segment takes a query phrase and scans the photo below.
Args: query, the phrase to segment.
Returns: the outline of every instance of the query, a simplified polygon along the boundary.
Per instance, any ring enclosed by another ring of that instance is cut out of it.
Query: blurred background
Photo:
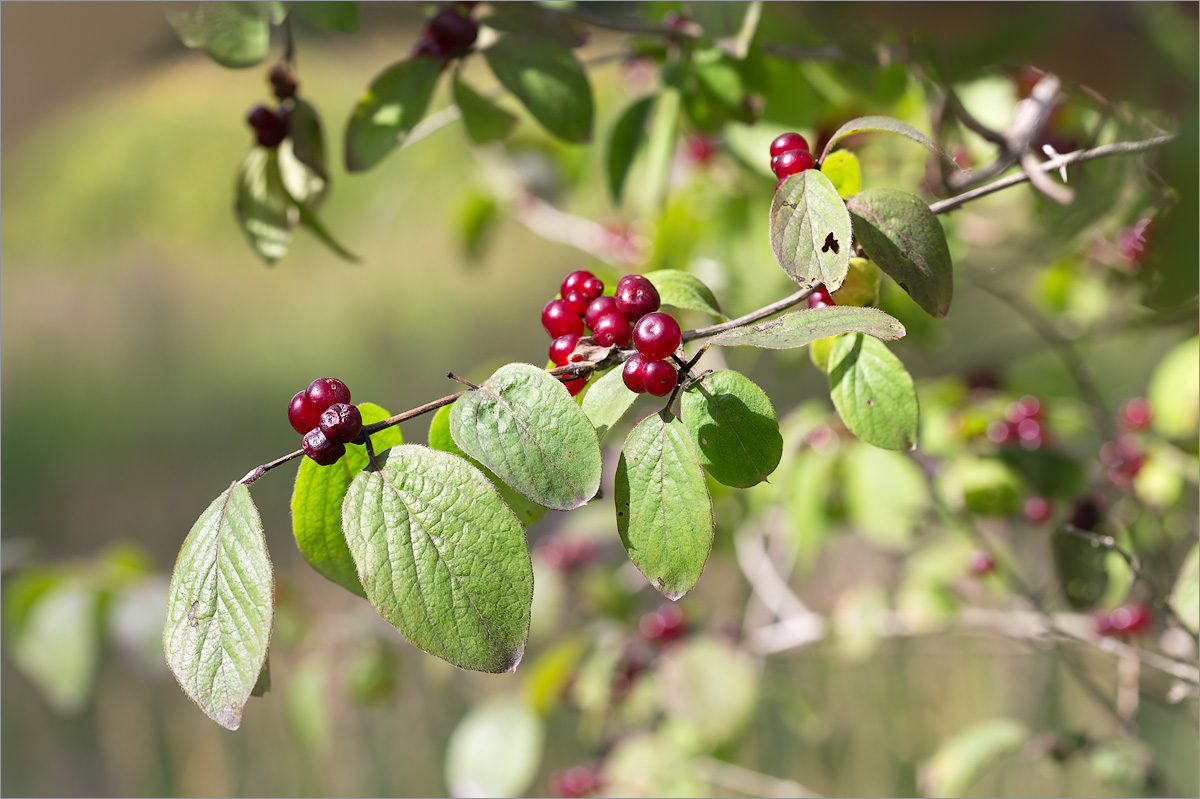
[[[362,263],[347,265],[302,231],[286,258],[268,268],[249,249],[231,214],[236,167],[252,142],[244,111],[270,97],[264,65],[228,71],[180,44],[159,3],[5,3],[0,6],[2,213],[0,227],[0,342],[4,477],[0,497],[4,590],[0,794],[37,796],[434,795],[472,792],[446,754],[466,712],[533,695],[545,729],[530,735],[530,795],[556,790],[549,775],[603,755],[593,728],[608,711],[558,700],[576,664],[608,645],[616,651],[660,601],[630,573],[605,501],[532,524],[529,539],[586,541],[598,554],[582,575],[539,556],[532,639],[521,671],[498,677],[461,672],[412,648],[365,603],[310,570],[290,537],[291,465],[254,484],[278,581],[271,692],[250,701],[240,731],[217,728],[182,694],[163,662],[160,642],[169,570],[193,520],[233,479],[298,445],[283,415],[289,397],[317,376],[338,376],[364,399],[398,412],[454,391],[448,370],[478,380],[506,361],[544,362],[546,342],[537,317],[566,272],[588,267],[610,281],[627,271],[685,265],[705,277],[735,316],[790,291],[767,242],[771,178],[746,173],[730,143],[711,162],[679,157],[669,215],[650,222],[608,202],[601,147],[573,148],[550,142],[525,115],[508,151],[526,179],[578,216],[610,224],[644,248],[622,267],[538,235],[509,215],[484,213],[496,185],[456,124],[440,130],[361,175],[346,176],[340,162],[343,123],[373,76],[409,51],[427,14],[424,4],[365,4],[353,37],[297,25],[301,89],[326,119],[334,182],[322,218]],[[719,521],[716,549],[697,590],[682,603],[684,617],[730,664],[690,682],[688,654],[672,668],[684,708],[712,694],[735,694],[732,707],[694,725],[716,731],[702,766],[680,766],[688,781],[643,785],[646,794],[907,795],[922,792],[921,774],[942,741],[992,716],[1056,734],[1036,740],[1069,749],[1068,730],[1102,741],[1121,729],[1052,647],[990,635],[880,635],[871,621],[852,634],[752,661],[733,648],[751,598],[730,530],[754,508],[786,505],[788,484],[714,494]],[[924,387],[990,368],[1007,392],[1057,398],[1064,438],[1086,440],[1088,421],[1062,363],[1010,308],[970,282],[971,272],[1015,290],[1053,265],[1041,252],[1085,237],[1111,247],[1130,201],[1071,225],[1020,188],[963,215],[950,241],[963,274],[950,317],[934,330],[901,294],[887,301],[913,334],[894,348]],[[1129,5],[1004,4],[1013,24],[998,62],[1038,65],[1178,122],[1195,206],[1196,5],[1162,4],[1146,15]],[[1134,750],[1116,749],[1107,773],[1090,758],[1036,757],[1028,768],[979,769],[969,792],[984,795],[1106,795],[1199,793],[1196,698],[1167,702],[1169,679],[1147,670]],[[1144,392],[1161,357],[1195,332],[1194,304],[1169,325],[1135,324],[1104,332],[1105,310],[1136,286],[1090,271],[1059,298],[1109,408]],[[922,526],[893,531],[831,533],[790,576],[792,588],[818,612],[875,613]],[[953,54],[999,23],[978,5],[916,4],[904,21],[890,4],[787,4],[797,24],[874,35],[918,21]],[[740,351],[724,356],[766,388],[778,412],[805,434],[832,423],[825,380],[802,351],[771,358]],[[924,111],[913,82],[809,74],[797,93],[825,116],[799,110],[792,127],[811,132],[840,114]],[[916,186],[924,174],[921,148],[889,141],[859,148],[866,185]],[[592,71],[601,139],[629,98],[654,83],[613,62]],[[1010,78],[988,74],[963,91],[977,115],[1002,123],[1017,98]],[[1175,552],[1194,540],[1195,485],[1185,482],[1169,535]],[[1114,659],[1089,648],[1073,656],[1105,696],[1115,690]],[[38,617],[47,640],[18,638],[47,591],[58,599]],[[581,51],[584,58],[617,51],[623,39],[598,32]],[[429,417],[404,425],[405,440],[424,444]],[[999,602],[987,586],[962,589],[977,603]],[[634,725],[658,711],[626,707]],[[855,526],[834,508],[832,529]],[[1105,161],[1105,172],[1126,176],[1124,163]],[[433,107],[450,103],[443,84]]]

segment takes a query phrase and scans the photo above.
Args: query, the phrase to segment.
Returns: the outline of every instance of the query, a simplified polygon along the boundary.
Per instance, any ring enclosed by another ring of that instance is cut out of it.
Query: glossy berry
[[[993,555],[985,550],[979,549],[972,552],[968,557],[967,568],[970,575],[976,578],[981,578],[995,571],[996,565]]]
[[[1153,413],[1149,401],[1143,397],[1134,397],[1123,403],[1119,411],[1118,420],[1123,428],[1130,431],[1140,431],[1148,428],[1153,420]]]
[[[577,270],[568,274],[563,280],[560,286],[560,295],[565,298],[568,293],[572,291],[583,291],[585,284],[590,280],[598,280],[590,271],[584,270]],[[597,292],[594,296],[587,297],[593,299],[601,293],[604,285],[600,282],[601,292]]]
[[[777,178],[781,179],[811,169],[815,166],[815,159],[807,150],[790,150],[771,159],[771,168]]]
[[[552,341],[549,350],[549,358],[552,363],[557,366],[566,365],[571,354],[574,350],[582,335],[576,333],[572,333],[557,337]]]
[[[605,315],[618,312],[615,296],[603,295],[592,300],[589,305],[585,315],[585,320],[586,324],[589,329],[594,329],[598,320]]]
[[[1041,524],[1049,521],[1053,513],[1053,504],[1045,497],[1036,495],[1030,497],[1024,502],[1023,509],[1024,518],[1034,524]]]
[[[294,395],[289,404],[288,413],[289,422],[294,429],[302,435],[317,427],[319,422],[320,411],[310,406],[306,399],[306,390],[302,390]]]
[[[250,126],[254,129],[257,143],[261,146],[269,148],[276,148],[287,138],[290,122],[290,112],[284,109],[274,111],[260,104],[249,111],[246,118]]]
[[[579,377],[572,375],[562,375],[558,378],[566,387],[570,395],[574,397],[581,393],[585,387],[587,382],[585,378]]]
[[[591,300],[579,290],[572,290],[563,295],[563,299],[568,305],[572,311],[581,316],[585,314],[590,304]]]
[[[640,275],[626,275],[618,283],[615,295],[617,311],[634,324],[644,316],[657,310],[660,306],[660,297],[658,292],[649,280]]]
[[[595,276],[590,276],[582,282],[578,289],[586,297],[591,301],[601,296],[604,290],[604,282]]]
[[[1151,611],[1145,604],[1136,601],[1127,603],[1109,612],[1098,611],[1093,617],[1093,628],[1097,635],[1119,637],[1131,636],[1144,632],[1150,628],[1153,622],[1153,615]]]
[[[429,21],[428,27],[432,40],[439,44],[445,52],[451,55],[459,55],[473,44],[478,36],[478,25],[473,21],[461,15],[449,7],[444,7]]]
[[[351,404],[351,395],[349,390],[343,382],[334,378],[319,378],[311,382],[305,393],[307,403],[311,408],[315,409],[318,416],[331,406],[338,403]]]
[[[334,403],[321,414],[319,421],[319,429],[331,442],[339,444],[346,444],[354,442],[359,436],[362,430],[363,423],[359,409],[354,405],[343,403]]]
[[[555,338],[572,333],[582,335],[584,331],[584,321],[570,306],[565,300],[557,299],[547,303],[542,312],[541,319],[543,325],[551,337]]]
[[[592,336],[596,344],[600,346],[628,346],[631,340],[632,330],[629,321],[619,313],[610,313],[600,318],[593,327]]]
[[[298,84],[296,78],[284,64],[277,64],[270,72],[268,77],[273,89],[274,95],[281,101],[293,98],[296,94]]]
[[[808,307],[811,309],[817,309],[836,306],[836,304],[827,289],[823,284],[819,284],[816,289],[808,298]]]
[[[793,132],[789,132],[780,135],[770,144],[770,155],[773,159],[785,152],[796,150],[809,151],[809,146],[807,140],[800,134]]]
[[[657,397],[667,396],[677,387],[678,375],[674,365],[665,360],[657,359],[650,359],[645,362],[641,371],[642,377],[646,392]]]
[[[336,463],[345,453],[345,445],[330,441],[319,428],[312,430],[305,434],[302,440],[302,449],[306,455],[320,465],[327,466]]]
[[[1080,530],[1091,531],[1095,529],[1103,519],[1104,509],[1097,498],[1089,495],[1080,499],[1074,504],[1070,518],[1069,523]]]
[[[625,362],[622,375],[624,383],[629,390],[637,394],[646,393],[646,388],[643,375],[643,368],[647,359],[639,353],[634,353]]]
[[[655,312],[644,315],[634,326],[632,340],[637,351],[650,359],[660,359],[668,357],[677,350],[681,343],[681,330],[678,323],[668,313]]]

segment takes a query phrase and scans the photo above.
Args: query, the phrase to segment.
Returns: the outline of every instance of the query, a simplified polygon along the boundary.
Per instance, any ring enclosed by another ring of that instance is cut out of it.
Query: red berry
[[[676,605],[665,605],[658,610],[643,615],[639,622],[639,631],[643,637],[654,643],[665,644],[680,637],[685,631],[682,611]]]
[[[649,359],[663,359],[675,352],[681,344],[681,330],[678,323],[668,313],[654,312],[645,315],[638,321],[633,330],[632,340],[636,349]]]
[[[1154,220],[1150,218],[1144,218],[1121,230],[1117,239],[1117,249],[1122,258],[1135,266],[1144,262],[1150,253],[1149,239],[1154,227]]]
[[[549,350],[549,358],[554,365],[558,366],[566,365],[571,354],[581,338],[580,334],[574,333],[557,337],[552,341]]]
[[[336,463],[345,453],[345,448],[343,444],[330,441],[320,429],[313,429],[304,435],[302,442],[302,449],[306,455],[320,465],[327,466]]]
[[[646,360],[640,353],[633,353],[624,364],[622,377],[624,383],[629,390],[638,394],[647,392],[643,375],[643,370]]]
[[[1041,418],[1041,401],[1036,397],[1029,394],[1006,406],[1005,416],[1009,421],[1018,423],[1024,420]]]
[[[837,306],[824,284],[819,284],[816,289],[808,298],[808,308],[815,309]]]
[[[429,21],[428,27],[432,40],[438,43],[449,55],[457,55],[469,48],[475,42],[478,35],[478,25],[473,21],[461,15],[449,7],[444,7]]]
[[[719,149],[717,140],[712,136],[701,134],[696,134],[688,137],[685,143],[685,155],[690,163],[703,167],[712,161]]]
[[[602,295],[604,290],[604,282],[595,276],[590,276],[582,282],[576,290],[580,291],[590,301],[594,300]]]
[[[318,426],[320,413],[309,405],[306,398],[306,391],[302,390],[294,395],[289,404],[288,413],[289,424],[299,433],[303,435]]]
[[[771,168],[777,178],[782,179],[806,170],[811,169],[815,166],[815,159],[807,150],[789,150],[771,159]]]
[[[780,155],[785,152],[796,150],[808,151],[809,147],[808,143],[804,137],[797,133],[793,132],[789,132],[780,135],[770,144],[770,156],[773,158]]]
[[[978,578],[985,576],[995,571],[996,565],[995,561],[991,553],[981,549],[972,552],[969,557],[967,565],[968,571],[971,576]]]
[[[560,295],[565,298],[570,291],[581,290],[585,282],[590,278],[596,277],[592,273],[586,270],[577,270],[568,274],[563,280],[560,286]]]
[[[1086,531],[1092,531],[1103,520],[1104,510],[1096,496],[1085,496],[1077,501],[1073,507],[1069,523],[1077,528]]]
[[[572,290],[563,295],[563,299],[568,305],[572,311],[581,316],[585,315],[590,303],[590,298],[586,297],[580,290]]]
[[[585,321],[589,329],[594,329],[597,322],[600,318],[608,314],[618,312],[615,296],[602,295],[592,300],[588,307],[585,316]]]
[[[277,64],[270,72],[268,78],[272,86],[275,96],[281,101],[294,98],[298,86],[296,78],[284,64]]]
[[[257,131],[274,127],[275,115],[273,111],[265,106],[261,105],[256,105],[247,112],[246,119],[249,125]]]
[[[619,313],[610,313],[600,318],[593,327],[592,336],[596,344],[600,346],[626,346],[630,343],[631,335],[631,327],[629,321]]]
[[[549,301],[542,311],[541,320],[543,325],[553,339],[570,333],[583,334],[584,330],[584,323],[582,318],[574,312],[566,301],[561,299]]]
[[[1153,413],[1149,401],[1142,397],[1134,397],[1123,403],[1119,411],[1119,423],[1126,429],[1130,431],[1140,431],[1146,429],[1151,423],[1153,419]]]
[[[1125,436],[1116,442],[1106,442],[1100,449],[1100,460],[1107,468],[1108,477],[1113,484],[1119,487],[1128,487],[1132,480],[1140,471],[1144,464],[1144,456],[1136,438],[1129,436]]]
[[[261,146],[271,148],[278,147],[288,135],[290,124],[290,110],[280,108],[274,111],[264,106],[260,105],[253,108],[247,115],[247,121],[254,130],[257,143]]]
[[[581,393],[586,385],[587,381],[585,378],[572,375],[560,375],[558,379],[563,383],[572,397],[574,397]]]
[[[1040,524],[1044,523],[1050,519],[1053,513],[1053,505],[1047,498],[1035,495],[1028,498],[1023,505],[1023,512],[1026,519],[1033,524]]]
[[[319,378],[311,382],[306,391],[306,401],[309,407],[313,408],[318,416],[331,406],[338,403],[351,404],[351,398],[350,391],[343,382],[334,378]]]
[[[1132,636],[1143,632],[1150,628],[1153,622],[1153,615],[1151,611],[1145,604],[1136,601],[1127,603],[1107,613],[1100,611],[1093,615],[1093,629],[1098,635],[1119,637]]]
[[[363,426],[362,419],[359,409],[354,405],[343,403],[334,403],[321,414],[319,422],[319,430],[332,442],[338,444],[346,444],[354,442],[359,436]]]
[[[651,359],[644,363],[641,372],[646,392],[657,397],[667,396],[675,389],[678,381],[678,375],[675,366],[665,360]]]
[[[625,275],[618,283],[615,296],[617,311],[631,322],[636,322],[647,314],[656,311],[660,306],[660,297],[658,292],[650,281],[640,275]]]
[[[549,792],[551,796],[567,799],[577,799],[593,793],[601,787],[602,783],[600,772],[586,765],[581,765],[552,773],[549,779]]]

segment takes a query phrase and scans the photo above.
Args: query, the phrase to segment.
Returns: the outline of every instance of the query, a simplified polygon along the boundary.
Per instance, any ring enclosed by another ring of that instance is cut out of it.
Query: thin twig
[[[707,337],[753,323],[798,304],[808,298],[817,288],[813,287],[800,290],[782,299],[743,316],[726,322],[707,327],[684,331],[682,335],[682,341],[686,342]]]

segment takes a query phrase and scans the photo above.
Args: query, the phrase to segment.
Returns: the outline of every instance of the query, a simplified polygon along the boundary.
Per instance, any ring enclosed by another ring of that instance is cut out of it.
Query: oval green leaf
[[[852,219],[854,235],[869,259],[899,284],[923,310],[935,317],[944,317],[948,312],[953,290],[953,272],[950,254],[943,227],[924,201],[910,193],[888,188],[877,188],[864,191],[847,201]]]
[[[187,695],[213,720],[230,730],[240,727],[243,708],[256,684],[266,658],[272,626],[274,579],[260,517],[246,486],[236,483],[215,499],[194,524],[179,553],[169,587],[167,616],[163,642],[167,663]]]
[[[822,282],[830,291],[837,290],[845,277],[851,252],[851,220],[844,203],[831,181],[818,170],[810,169],[788,177],[776,191],[772,203],[770,219],[770,238],[772,249],[781,267],[794,280],[804,286],[812,286]]]
[[[682,422],[666,411],[648,417],[634,428],[626,440],[617,468],[615,482],[615,501],[618,531],[630,559],[656,590],[674,602],[696,586],[712,546],[714,522],[711,500],[695,447]]]
[[[235,197],[235,215],[243,232],[257,253],[269,264],[285,256],[292,240],[291,210],[294,206],[281,177],[277,151],[261,147],[254,147],[245,156],[238,173]]]
[[[925,796],[938,797],[958,797],[966,795],[971,785],[981,773],[992,767],[1004,757],[1017,751],[1029,739],[1029,732],[1021,722],[1006,718],[995,718],[978,722],[943,742],[935,753],[920,769],[920,783]]]
[[[461,79],[461,71],[456,71],[453,82],[453,91],[454,101],[461,112],[463,124],[469,138],[477,144],[483,144],[505,138],[511,131],[517,120],[513,115],[477,92]]]
[[[862,178],[860,165],[857,156],[849,151],[838,151],[829,155],[821,165],[821,172],[828,177],[842,198],[847,198],[857,194],[861,191]]]
[[[647,97],[633,103],[624,110],[613,128],[609,141],[606,161],[608,169],[609,187],[613,203],[620,205],[625,181],[639,146],[645,135],[646,122],[654,102],[654,97]]]
[[[860,334],[840,338],[835,345],[828,362],[830,391],[833,404],[849,430],[860,439],[881,448],[902,451],[914,449],[916,445],[919,419],[917,398],[912,379],[900,361],[879,340]]]
[[[763,390],[739,372],[728,370],[711,372],[681,394],[681,419],[696,443],[701,465],[714,479],[725,485],[743,488],[755,485],[766,479],[777,467],[782,456],[783,442],[773,407]]]
[[[594,426],[598,440],[602,441],[606,433],[627,412],[638,396],[625,386],[621,366],[611,369],[594,381],[583,397],[582,410]]]
[[[430,448],[466,458],[473,466],[480,469],[496,488],[505,502],[526,527],[539,519],[545,514],[547,509],[527,499],[500,480],[495,474],[465,453],[454,441],[450,433],[449,421],[452,404],[439,409],[431,422],[428,438]]]
[[[593,95],[585,70],[568,48],[554,42],[518,34],[509,34],[482,53],[498,81],[515,96],[547,131],[558,138],[571,143],[584,143],[591,140],[593,120]]]
[[[1153,419],[1154,430],[1175,440],[1192,439],[1192,446],[1200,423],[1200,339],[1194,336],[1174,346],[1155,368],[1150,380],[1147,395],[1154,412]]]
[[[294,98],[289,128],[292,150],[297,160],[308,167],[327,183],[328,177],[325,143],[320,116],[314,107],[301,98]]]
[[[647,273],[643,276],[651,282],[659,293],[662,304],[682,309],[699,311],[713,316],[723,321],[727,318],[721,314],[715,295],[700,279],[690,273],[675,269],[663,269]]]
[[[533,584],[532,567],[523,527],[482,472],[460,457],[415,445],[399,445],[377,456],[377,467],[359,473],[350,487],[342,509],[346,538],[369,602],[415,646],[462,668],[495,673],[511,671],[520,663],[528,636]]]
[[[906,332],[904,326],[897,320],[884,312],[874,308],[847,306],[834,306],[826,308],[797,310],[761,323],[724,332],[711,339],[711,343],[722,346],[752,346],[774,349],[788,349],[804,346],[820,339],[852,332],[863,333],[883,340],[893,340],[903,337]]]
[[[1074,610],[1083,611],[1094,608],[1108,590],[1109,573],[1106,564],[1107,550],[1084,538],[1058,531],[1053,534],[1051,540],[1056,578],[1067,602]]]
[[[961,171],[957,164],[949,154],[943,150],[930,138],[911,126],[894,118],[881,116],[867,116],[854,119],[842,125],[827,142],[819,161],[823,165],[830,152],[836,143],[847,136],[865,132],[889,132],[904,136],[920,144],[941,158],[954,168]]]
[[[303,458],[298,470],[291,502],[293,532],[298,548],[306,560],[317,572],[355,594],[365,597],[354,560],[347,546],[342,526],[342,504],[351,481],[369,463],[364,445],[347,445],[345,456],[332,466],[321,466],[309,458]],[[393,426],[372,435],[373,448],[378,452],[404,442],[398,426]],[[364,425],[380,422],[392,415],[374,403],[365,402],[358,405]]]
[[[65,715],[73,715],[82,711],[91,697],[100,658],[101,643],[98,608],[102,596],[82,579],[71,576],[58,581],[33,601],[19,627],[9,626],[6,631],[10,636],[8,651],[14,664],[34,685],[55,712]],[[12,597],[6,592],[6,602]]]
[[[264,4],[244,2],[202,2],[168,10],[167,19],[187,47],[201,50],[220,65],[231,68],[247,68],[259,63],[267,56],[269,48],[270,11]]]
[[[372,168],[393,149],[403,143],[408,134],[424,115],[442,66],[440,58],[416,57],[392,65],[375,79],[355,108],[347,125],[345,136],[345,155],[347,170],[352,173]]]
[[[500,368],[478,389],[468,393],[455,402],[450,413],[450,428],[453,439],[465,452],[488,468],[512,488],[540,505],[557,510],[570,510],[586,503],[598,491],[601,472],[601,460],[598,441],[593,425],[560,381],[530,364],[514,363]]]
[[[445,778],[450,797],[518,797],[526,794],[537,774],[542,758],[545,732],[542,720],[533,709],[509,697],[501,697],[471,708],[451,733],[446,747]]]

